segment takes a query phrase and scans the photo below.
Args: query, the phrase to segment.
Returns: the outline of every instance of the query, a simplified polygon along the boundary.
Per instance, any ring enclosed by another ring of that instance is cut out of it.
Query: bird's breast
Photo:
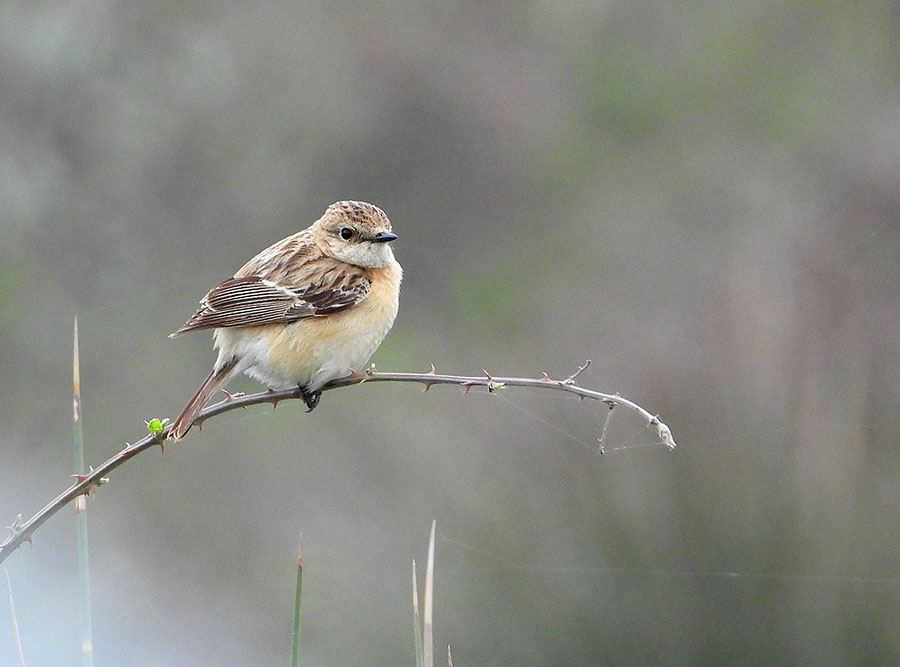
[[[302,385],[314,391],[329,381],[349,374],[351,369],[360,372],[388,333],[397,315],[400,280],[403,274],[398,264],[370,271],[372,284],[368,299],[344,310],[321,317],[304,318],[288,324],[273,324],[254,327],[216,330],[216,341],[221,353],[236,354],[245,358],[245,372],[272,389],[279,389]]]

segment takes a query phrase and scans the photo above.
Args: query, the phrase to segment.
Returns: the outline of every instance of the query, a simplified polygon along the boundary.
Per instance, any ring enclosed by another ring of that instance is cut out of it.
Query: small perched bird
[[[343,200],[329,206],[322,217],[309,227],[278,242],[256,255],[231,277],[212,288],[200,302],[200,308],[180,329],[169,335],[173,338],[192,330],[214,328],[213,339],[219,355],[210,374],[174,422],[169,436],[176,440],[183,438],[212,394],[233,376],[242,372],[275,390],[299,386],[309,412],[317,406],[323,385],[363,367],[391,329],[397,313],[402,270],[388,244],[397,238],[384,211],[369,203]]]

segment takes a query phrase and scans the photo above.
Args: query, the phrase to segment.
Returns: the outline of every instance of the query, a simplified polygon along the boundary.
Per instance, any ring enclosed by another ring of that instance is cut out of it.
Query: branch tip
[[[657,417],[656,422],[656,426],[658,435],[663,444],[671,451],[675,449],[677,445],[668,426],[662,422]]]
[[[587,359],[583,365],[579,366],[577,370],[571,375],[563,381],[563,384],[570,385],[575,385],[575,379],[586,369],[590,366],[592,360]]]

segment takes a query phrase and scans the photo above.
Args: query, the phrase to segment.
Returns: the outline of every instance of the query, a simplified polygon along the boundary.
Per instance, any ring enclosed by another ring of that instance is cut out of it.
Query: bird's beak
[[[390,242],[398,238],[397,235],[391,232],[379,232],[370,240],[374,243],[385,243]]]

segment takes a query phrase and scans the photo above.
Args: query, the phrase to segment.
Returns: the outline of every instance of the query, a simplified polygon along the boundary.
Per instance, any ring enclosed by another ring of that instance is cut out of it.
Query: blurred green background
[[[669,454],[637,419],[616,411],[608,455],[595,451],[606,408],[563,396],[511,390],[498,396],[384,383],[330,392],[310,416],[299,402],[229,413],[165,451],[147,453],[118,470],[89,506],[96,657],[100,665],[274,665],[288,662],[296,539],[302,529],[305,549],[303,656],[306,665],[413,665],[409,565],[424,559],[430,520],[437,519],[436,639],[461,665],[744,664],[887,664],[900,659],[900,11],[893,2],[510,2],[402,3],[376,3],[2,3],[0,16],[0,520],[30,515],[70,482],[72,318],[79,316],[87,461],[99,463],[144,431],[143,419],[176,415],[215,358],[206,333],[169,341],[206,291],[267,245],[308,225],[335,199],[364,199],[383,207],[400,236],[394,249],[405,270],[400,316],[374,360],[381,370],[480,373],[564,377],[592,358],[580,383],[636,400],[669,423],[681,447]],[[68,507],[7,561],[28,665],[61,665],[79,662],[74,514]],[[8,606],[0,604],[0,665],[16,661]],[[254,392],[260,386],[244,379],[230,388]]]

